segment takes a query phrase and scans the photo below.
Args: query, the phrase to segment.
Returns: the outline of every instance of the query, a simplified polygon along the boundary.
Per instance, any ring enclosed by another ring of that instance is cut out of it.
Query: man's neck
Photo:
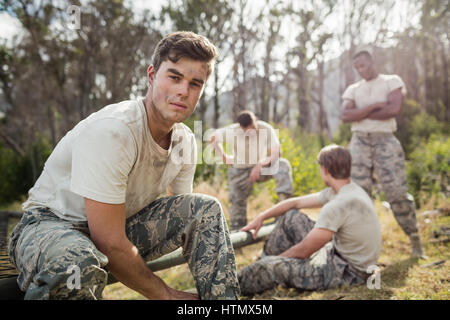
[[[334,181],[330,182],[330,186],[336,194],[337,194],[342,187],[350,183],[350,178],[346,178],[348,179],[334,179]]]
[[[164,149],[168,149],[170,145],[171,137],[171,131],[173,127],[174,123],[170,123],[164,120],[156,109],[149,94],[144,98],[144,104],[146,111],[147,117],[147,121],[149,129],[154,141]]]
[[[375,71],[374,70],[370,78],[368,79],[365,80],[367,81],[371,81],[377,78],[378,77],[378,73]]]

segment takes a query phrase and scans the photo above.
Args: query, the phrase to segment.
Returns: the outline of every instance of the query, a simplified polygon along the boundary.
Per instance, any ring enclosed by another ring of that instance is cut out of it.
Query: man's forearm
[[[291,247],[279,255],[284,257],[293,258],[307,259],[313,254],[321,248],[328,242],[332,239],[334,232],[330,230],[324,229],[313,228],[303,240],[299,243]]]
[[[296,198],[292,198],[282,201],[269,209],[261,213],[259,217],[264,221],[273,217],[276,217],[281,215],[288,211],[288,210],[296,208],[297,202]]]
[[[281,252],[280,256],[284,257],[300,259],[306,259],[310,257],[310,255],[309,251],[305,245],[303,241],[291,247],[282,253]]]
[[[384,120],[389,119],[395,117],[398,113],[395,108],[391,108],[393,107],[389,105],[386,105],[386,106],[380,109],[376,110],[369,114],[368,119],[377,120]]]
[[[387,97],[387,101],[382,107],[375,111],[371,113],[368,117],[369,119],[378,120],[384,120],[392,118],[398,115],[401,111],[403,99],[403,94],[401,88],[397,88],[397,89],[391,92]]]
[[[170,298],[169,292],[170,288],[148,268],[145,262],[139,254],[137,248],[129,241],[121,247],[107,249],[105,253],[107,256],[109,261],[107,268],[114,276],[118,280],[130,288],[140,293],[150,299],[166,299]]]
[[[234,157],[232,156],[227,155],[224,151],[222,145],[216,142],[213,146],[216,153],[221,157],[223,162],[228,165],[233,164],[234,160]]]
[[[353,108],[345,109],[342,114],[342,117],[341,117],[344,122],[348,122],[359,121],[368,117],[373,112],[385,106],[387,104],[383,103],[376,103],[363,108]]]

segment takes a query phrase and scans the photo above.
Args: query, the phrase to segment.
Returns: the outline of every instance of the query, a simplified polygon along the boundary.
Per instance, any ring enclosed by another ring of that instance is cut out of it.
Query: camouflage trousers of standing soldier
[[[414,199],[408,192],[405,164],[404,152],[400,143],[396,137],[391,133],[378,132],[374,133],[354,132],[349,147],[352,158],[351,179],[365,190],[370,196],[372,190],[374,173],[381,187],[398,223],[407,235],[416,234],[418,231],[417,225]]]
[[[260,259],[239,271],[238,277],[242,295],[250,295],[279,286],[304,290],[323,290],[340,286],[344,284],[352,285],[365,283],[367,275],[357,270],[342,258],[334,248],[332,242],[329,242],[315,253],[308,259],[299,259],[282,257],[277,255],[302,241],[315,225],[314,221],[298,210],[293,209],[286,212],[281,218],[265,243],[263,253]]]
[[[230,227],[231,231],[236,231],[243,227],[247,224],[247,199],[252,189],[253,185],[249,178],[252,168],[238,168],[230,167],[228,170],[229,194],[230,202],[230,208],[229,212],[230,218]],[[274,178],[276,182],[276,191],[279,195],[284,194],[290,197],[294,192],[291,166],[288,160],[280,157],[278,171],[272,175],[261,175],[257,182],[263,182],[268,180]]]
[[[234,252],[220,203],[213,197],[197,194],[187,194],[157,199],[139,212],[126,220],[126,236],[137,248],[141,256],[146,260],[153,260],[180,247],[195,280],[197,291],[201,299],[235,299],[239,297],[239,287],[237,279]],[[39,208],[25,212],[21,220],[14,230],[10,240],[9,253],[12,261],[19,271],[18,284],[22,291],[26,291],[25,299],[99,299],[107,282],[108,273],[105,268],[109,259],[98,250],[90,239],[87,222],[72,222],[60,219],[47,208]],[[71,278],[74,266],[80,273],[80,286],[74,288]]]

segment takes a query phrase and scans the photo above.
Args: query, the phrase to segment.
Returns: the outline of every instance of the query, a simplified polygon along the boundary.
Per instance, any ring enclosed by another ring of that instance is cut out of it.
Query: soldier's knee
[[[223,215],[223,211],[222,206],[218,199],[212,196],[204,194],[193,194],[191,195],[194,206],[192,207],[193,211],[193,214],[210,215],[220,217]]]
[[[293,216],[296,215],[300,214],[305,215],[302,212],[296,209],[291,209],[287,211],[284,215],[286,218],[291,219],[292,219]]]
[[[287,168],[289,170],[291,169],[291,165],[289,161],[290,160],[288,160],[284,158],[280,158],[279,161],[280,168]]]

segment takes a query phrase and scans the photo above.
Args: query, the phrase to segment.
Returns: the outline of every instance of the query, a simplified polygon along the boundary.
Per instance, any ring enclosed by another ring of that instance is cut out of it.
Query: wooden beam
[[[275,226],[275,224],[269,224],[262,226],[258,233],[257,238],[253,239],[251,232],[234,232],[230,234],[230,238],[233,245],[234,249],[236,249],[252,244],[259,242],[263,240],[268,236]],[[178,248],[178,249],[172,252],[152,261],[147,262],[147,266],[154,272],[170,268],[171,267],[179,265],[186,263],[186,262],[182,254],[182,248]],[[110,274],[108,276],[108,284],[112,284],[118,281]]]

